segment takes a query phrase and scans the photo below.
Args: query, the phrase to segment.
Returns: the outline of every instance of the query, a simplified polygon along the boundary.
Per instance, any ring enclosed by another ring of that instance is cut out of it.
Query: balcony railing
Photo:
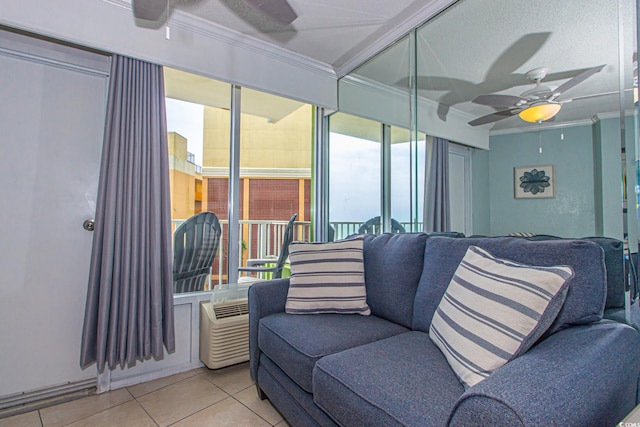
[[[288,221],[261,220],[241,220],[239,223],[239,230],[240,252],[242,255],[242,260],[241,265],[246,265],[246,259],[277,257],[280,251],[285,228],[286,228]],[[213,277],[217,276],[217,283],[222,284],[226,275],[224,268],[224,262],[218,262],[225,258],[228,232],[228,220],[220,220],[222,233],[217,255],[214,259],[214,268]],[[294,241],[309,241],[310,235],[310,222],[306,221],[296,221],[294,224]],[[177,227],[185,221],[184,219],[172,219],[172,234]]]
[[[338,240],[343,239],[353,234],[357,234],[358,230],[363,224],[363,222],[330,222],[331,227],[333,227],[335,233],[334,236],[334,240]],[[408,232],[413,228],[411,222],[399,222]],[[418,230],[422,230],[422,222],[418,223],[413,224],[414,229]]]
[[[284,230],[289,222],[285,220],[240,220],[239,225],[240,252],[242,256],[241,265],[246,265],[246,259],[277,257],[281,249]],[[219,220],[222,230],[221,243],[214,261],[214,268],[212,281],[222,284],[226,276],[224,268],[225,263],[219,261],[225,259],[228,231],[228,220]],[[343,239],[356,233],[363,222],[330,222],[334,230],[334,240]],[[294,226],[294,241],[310,241],[310,221],[295,221]],[[172,219],[172,232],[185,221],[184,219]],[[410,222],[402,222],[405,229],[410,230],[411,226]]]

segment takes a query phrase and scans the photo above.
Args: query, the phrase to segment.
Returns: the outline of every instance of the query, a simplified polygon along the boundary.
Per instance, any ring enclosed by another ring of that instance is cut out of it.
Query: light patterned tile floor
[[[285,427],[290,426],[267,400],[263,401],[259,399],[254,385],[250,377],[248,362],[230,367],[217,370],[203,368],[85,398],[0,420],[0,427],[23,427],[82,426],[101,427],[138,426],[143,427],[186,426],[233,426],[268,427],[272,426]]]

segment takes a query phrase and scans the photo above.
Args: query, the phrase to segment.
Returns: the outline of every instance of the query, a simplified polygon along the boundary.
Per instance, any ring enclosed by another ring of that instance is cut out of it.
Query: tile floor
[[[91,396],[0,420],[0,427],[12,427],[89,426],[93,427],[110,426],[148,426],[152,427],[177,426],[231,426],[235,427],[246,426],[256,427],[269,426],[285,427],[289,425],[267,400],[262,401],[258,398],[256,389],[250,377],[248,362],[230,367],[217,370],[198,369],[98,395]]]

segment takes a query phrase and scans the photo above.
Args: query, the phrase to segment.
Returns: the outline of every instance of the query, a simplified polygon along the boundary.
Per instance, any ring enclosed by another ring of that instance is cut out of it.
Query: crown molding
[[[398,97],[410,99],[410,93],[389,85],[382,84],[375,80],[355,74],[356,75],[350,75],[344,76],[341,80],[341,84],[349,84],[372,93],[382,93],[392,97]]]
[[[545,130],[562,129],[570,127],[583,126],[590,126],[594,124],[594,119],[592,118],[590,119],[578,120],[569,122],[557,123],[547,123],[524,127],[495,130],[491,130],[489,133],[490,136],[506,135],[513,134],[525,133],[541,131]]]
[[[495,130],[491,130],[489,134],[491,136],[514,134],[522,133],[535,132],[542,130],[564,129],[564,128],[580,126],[590,126],[602,120],[614,118],[620,118],[620,112],[609,112],[607,113],[600,113],[595,115],[589,119],[578,120],[559,123],[545,123],[534,126],[530,126],[518,128],[514,128]],[[634,111],[628,110],[624,113],[625,117],[634,116]]]
[[[337,79],[336,73],[332,67],[325,63],[280,47],[256,38],[193,15],[174,9],[167,23],[169,27],[178,27],[184,30],[210,39],[215,40],[245,51],[274,60],[327,77]],[[100,0],[106,3],[131,10],[131,1],[119,0]],[[244,82],[236,82],[241,84]]]
[[[458,1],[459,0],[433,0],[415,10],[410,13],[403,19],[398,21],[392,20],[385,25],[386,29],[382,31],[382,35],[376,32],[350,50],[335,62],[334,67],[337,78],[341,78],[348,74],[390,45],[394,43],[410,32]],[[372,43],[368,41],[374,36],[376,40]]]
[[[616,118],[620,118],[620,112],[610,112],[606,113],[599,113],[595,115],[592,119],[594,123],[598,121],[607,119]],[[627,110],[623,113],[625,117],[634,116],[634,111],[632,110]]]

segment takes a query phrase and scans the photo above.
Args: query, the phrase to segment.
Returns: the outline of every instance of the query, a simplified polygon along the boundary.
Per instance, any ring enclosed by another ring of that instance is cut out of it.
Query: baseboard
[[[72,383],[49,387],[27,392],[18,393],[0,398],[0,418],[4,418],[51,406],[84,397],[96,393],[96,379],[93,378]]]

